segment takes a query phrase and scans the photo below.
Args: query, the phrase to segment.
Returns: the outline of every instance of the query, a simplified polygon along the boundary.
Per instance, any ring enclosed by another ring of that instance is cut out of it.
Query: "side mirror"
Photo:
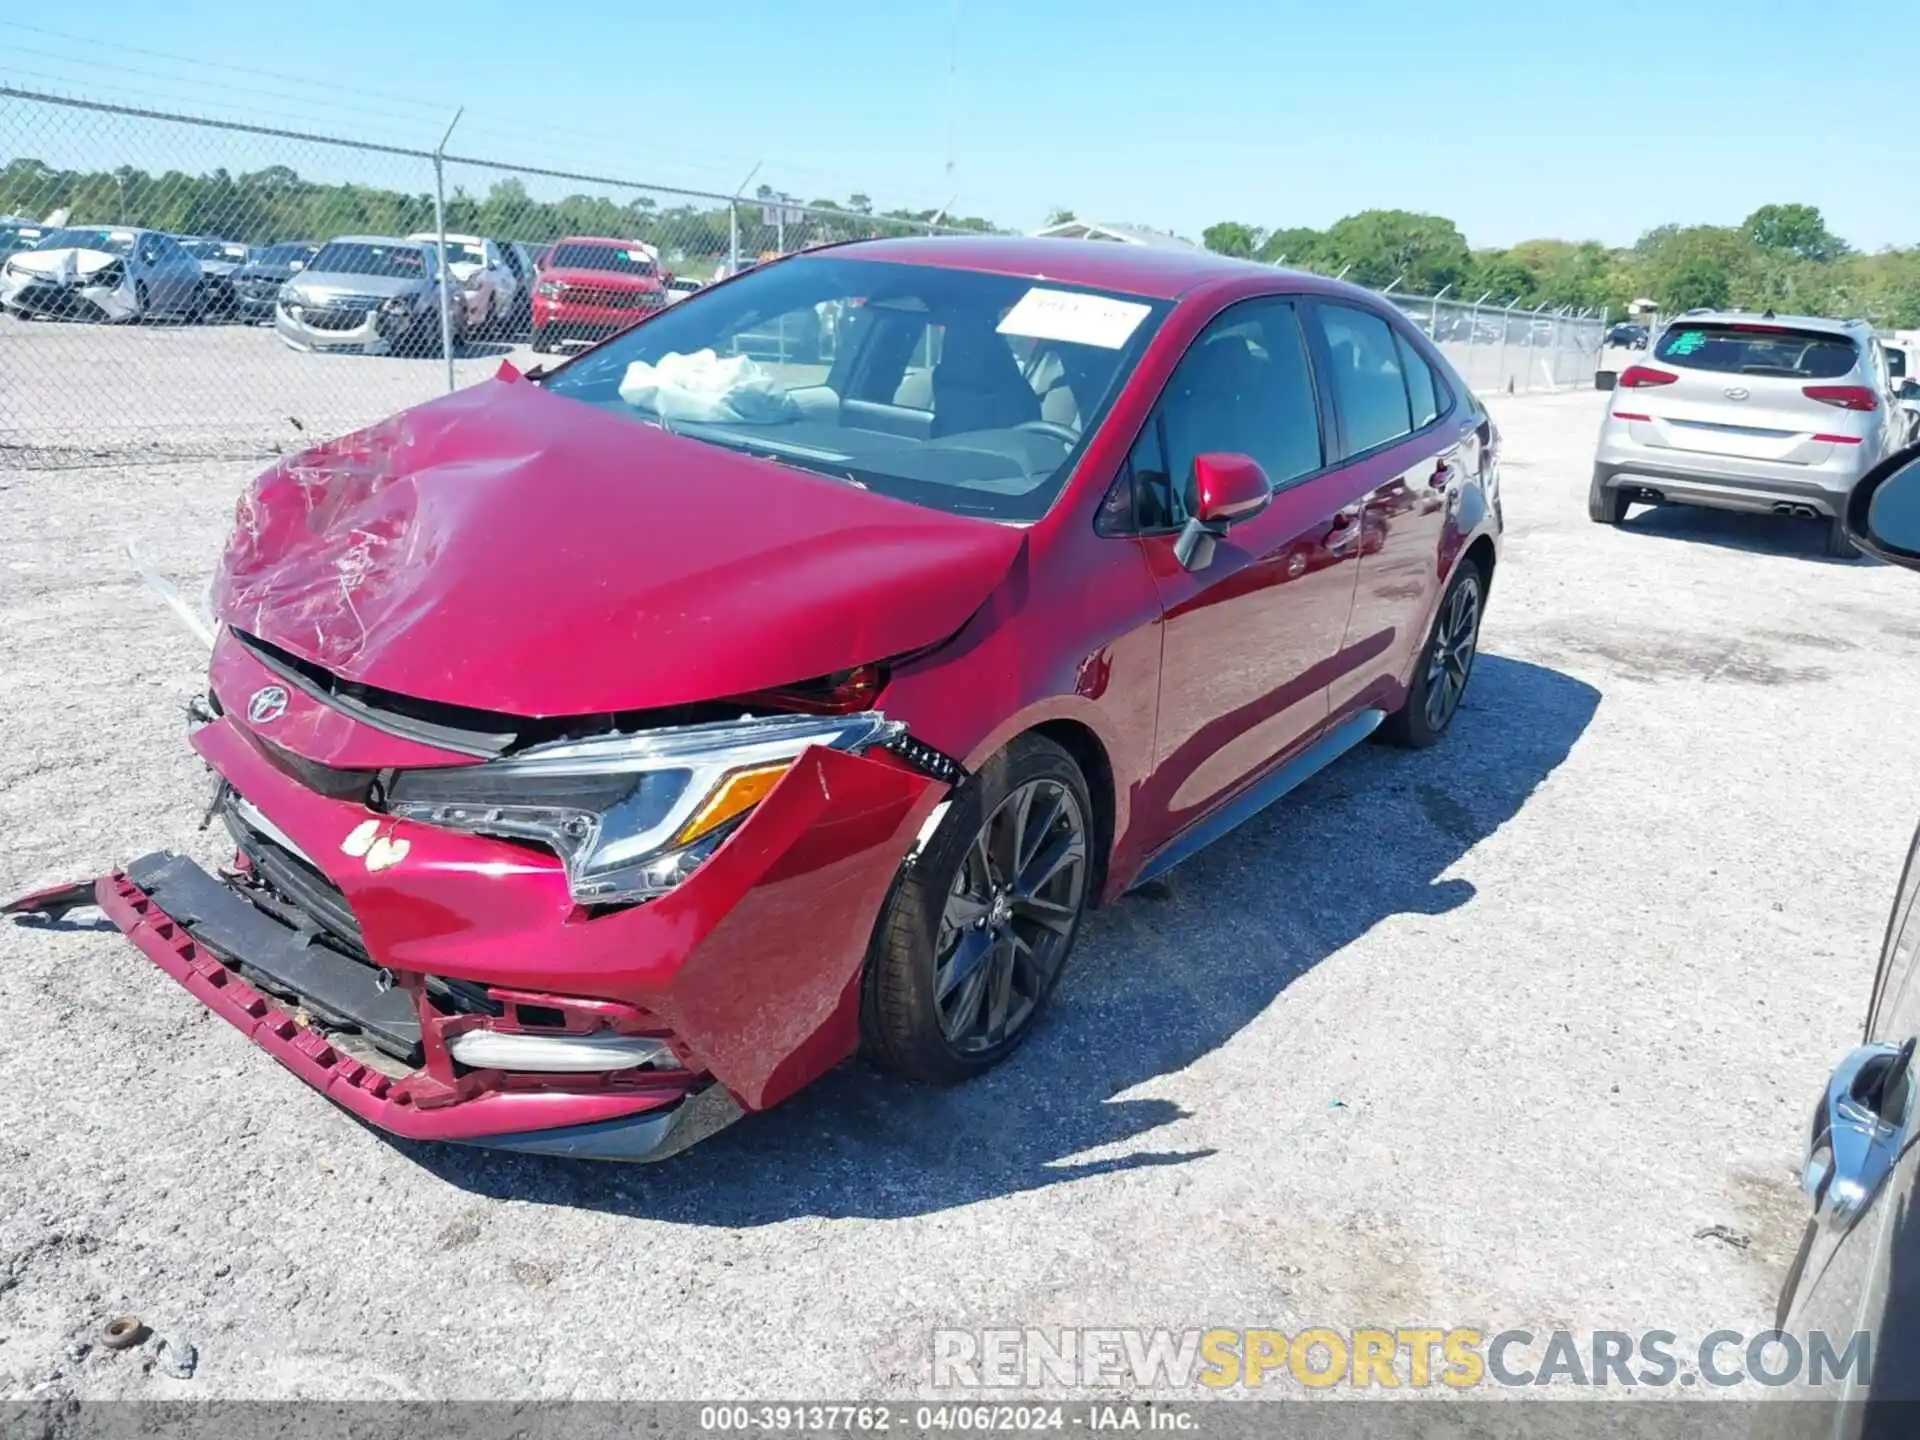
[[[1920,570],[1920,445],[1903,450],[1870,470],[1856,485],[1849,498],[1844,518],[1845,528],[1856,544],[1877,558],[1905,568]]]
[[[1190,572],[1205,568],[1211,561],[1215,539],[1225,535],[1231,527],[1264,512],[1273,499],[1273,487],[1258,463],[1246,454],[1214,452],[1198,455],[1194,460],[1193,480],[1194,508],[1174,547],[1175,559]]]
[[[1597,370],[1594,376],[1594,389],[1601,391],[1610,391],[1615,390],[1618,376],[1617,372],[1608,370]]]

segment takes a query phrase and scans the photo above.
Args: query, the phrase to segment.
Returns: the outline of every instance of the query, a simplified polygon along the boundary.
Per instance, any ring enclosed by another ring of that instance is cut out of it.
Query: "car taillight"
[[[1643,388],[1668,385],[1676,382],[1679,377],[1675,374],[1640,365],[1632,365],[1620,374],[1616,382],[1617,388]]]
[[[1862,443],[1861,438],[1834,434],[1818,433],[1811,438],[1815,441],[1832,444],[1857,445]]]
[[[1619,411],[1613,412],[1613,418],[1626,421],[1645,422],[1650,422],[1652,417],[1648,414]]]
[[[1825,386],[1818,385],[1803,387],[1803,393],[1807,398],[1843,409],[1871,413],[1879,408],[1877,394],[1869,387],[1845,385]]]

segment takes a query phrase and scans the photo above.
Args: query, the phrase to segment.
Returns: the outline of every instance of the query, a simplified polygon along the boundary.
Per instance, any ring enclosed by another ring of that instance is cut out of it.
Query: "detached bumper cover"
[[[405,1139],[449,1141],[596,1158],[653,1159],[676,1150],[740,1112],[774,1105],[851,1054],[858,1043],[859,980],[875,919],[924,816],[946,788],[903,756],[809,750],[722,848],[675,891],[652,902],[592,918],[571,904],[560,864],[513,844],[384,819],[406,860],[375,872],[340,844],[374,812],[312,791],[273,766],[257,745],[224,719],[197,730],[193,744],[234,790],[263,812],[338,885],[364,930],[367,963],[332,948],[183,857],[160,852],[94,883],[91,898],[146,956],[300,1078],[366,1122]],[[500,996],[540,992],[579,1007],[632,1007],[661,1026],[685,1068],[568,1075],[466,1070],[451,1064],[445,1042],[462,1028],[504,1023],[434,1009],[422,987],[432,976]],[[51,914],[88,901],[83,887],[60,887],[16,900],[7,910]],[[349,1051],[406,1053],[417,1036],[420,1060],[372,1065]]]
[[[657,1159],[715,1128],[715,1096],[704,1103],[675,1085],[651,1092],[570,1093],[556,1090],[493,1090],[447,1104],[422,1103],[407,1086],[344,1052],[222,961],[189,925],[163,908],[156,897],[132,877],[138,873],[161,894],[183,893],[191,906],[204,886],[225,893],[224,885],[181,857],[156,853],[96,882],[95,902],[135,945],[214,1013],[236,1027],[298,1077],[368,1123],[401,1138],[478,1144],[562,1154],[595,1154],[606,1158]],[[237,912],[249,912],[259,926],[282,929],[227,891],[228,908],[207,905],[203,932],[226,943],[255,944],[262,933]]]

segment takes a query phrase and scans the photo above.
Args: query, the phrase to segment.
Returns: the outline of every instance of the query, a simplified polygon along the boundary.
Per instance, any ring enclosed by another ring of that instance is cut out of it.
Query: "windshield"
[[[572,268],[616,272],[649,277],[655,273],[655,264],[650,252],[638,246],[626,247],[611,245],[561,244],[556,246],[546,264],[546,268]]]
[[[821,255],[781,262],[691,296],[560,368],[542,383],[551,391],[717,446],[750,453],[930,507],[1005,520],[1029,521],[1043,516],[1170,305],[1018,277]]]
[[[421,248],[411,245],[336,241],[323,245],[307,268],[315,274],[351,274],[393,278],[409,278],[422,277],[428,274],[426,254]]]
[[[47,232],[40,226],[6,226],[0,228],[0,255],[10,254],[36,246]]]
[[[73,248],[87,249],[119,255],[130,254],[135,241],[135,235],[133,231],[84,228],[63,228],[47,234],[32,248],[45,251]]]
[[[258,264],[272,266],[285,266],[305,262],[314,256],[319,247],[309,244],[294,243],[268,246],[254,258]]]
[[[446,247],[449,264],[485,264],[485,250],[480,244],[449,240]]]
[[[245,245],[209,240],[183,240],[179,244],[194,259],[229,261],[243,264],[249,256]]]
[[[1832,379],[1847,375],[1854,369],[1857,357],[1854,344],[1847,336],[1760,324],[1717,323],[1677,325],[1663,333],[1655,350],[1655,359],[1681,367],[1730,374],[1772,375],[1810,379]]]

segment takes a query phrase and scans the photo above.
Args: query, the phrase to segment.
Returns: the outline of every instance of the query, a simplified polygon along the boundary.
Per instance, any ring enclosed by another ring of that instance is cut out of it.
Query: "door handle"
[[[1902,1045],[1873,1044],[1856,1048],[1835,1069],[1814,1119],[1801,1186],[1813,1203],[1816,1220],[1843,1232],[1857,1220],[1892,1170],[1906,1141],[1913,1108],[1915,1039],[1910,1038]]]

